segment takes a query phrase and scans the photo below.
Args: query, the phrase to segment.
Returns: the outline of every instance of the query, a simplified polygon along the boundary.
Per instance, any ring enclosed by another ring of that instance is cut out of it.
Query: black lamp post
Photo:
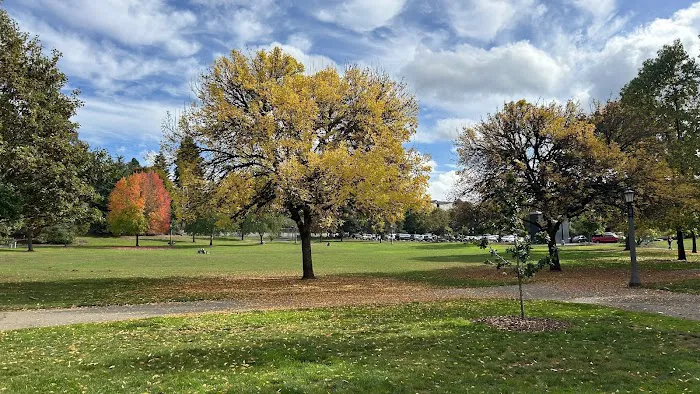
[[[634,192],[631,188],[624,191],[624,198],[628,208],[628,218],[629,226],[628,237],[630,249],[631,267],[631,278],[629,283],[629,287],[637,287],[641,286],[638,271],[638,267],[636,255],[636,249],[635,232],[633,203],[634,199]]]

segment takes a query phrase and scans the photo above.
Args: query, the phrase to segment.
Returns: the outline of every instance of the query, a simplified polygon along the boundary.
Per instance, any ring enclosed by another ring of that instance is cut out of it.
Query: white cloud
[[[587,24],[586,31],[586,38],[596,40],[604,40],[619,32],[625,26],[629,20],[629,15],[619,16],[617,8],[617,0],[598,0],[594,2],[587,0],[571,0],[571,4],[576,8],[583,11],[584,15],[589,17],[591,21]]]
[[[158,152],[154,150],[144,150],[139,153],[139,154],[143,159],[142,165],[143,164],[145,164],[145,166],[151,166],[153,165],[155,161],[155,157],[157,156]]]
[[[386,25],[401,12],[407,0],[384,0],[380,1],[372,0],[348,0],[334,6],[326,8],[322,8],[316,12],[315,16],[320,20],[325,22],[334,23],[352,30],[363,32],[370,31]]]
[[[203,13],[200,18],[205,21],[203,25],[207,31],[215,35],[217,41],[223,46],[227,48],[243,47],[250,43],[258,43],[269,41],[276,25],[270,18],[277,15],[280,9],[274,0],[259,0],[255,1],[237,0],[191,0],[195,4],[203,7],[199,10]]]
[[[582,62],[578,79],[585,81],[582,86],[592,98],[602,99],[616,95],[622,86],[636,75],[644,60],[655,57],[657,52],[663,45],[670,44],[675,39],[680,39],[692,57],[696,57],[700,51],[700,42],[696,39],[700,31],[700,2],[690,7],[676,12],[671,18],[657,19],[646,25],[640,27],[627,34],[614,36],[606,42],[601,50],[586,50],[580,56]]]
[[[525,41],[520,41],[487,50],[469,45],[461,45],[452,50],[434,51],[423,47],[416,54],[414,60],[403,68],[402,72],[422,99],[437,104],[448,102],[460,104],[481,95],[496,95],[520,98],[524,95],[550,95],[558,90],[568,71],[566,65],[559,62],[544,51]]]
[[[199,43],[188,37],[188,32],[197,25],[197,18],[193,12],[174,9],[163,0],[65,0],[61,1],[49,0],[26,0],[25,5],[48,11],[60,18],[66,23],[84,30],[91,31],[102,34],[127,46],[154,45],[165,47],[169,53],[179,56],[189,56],[199,51],[200,47]]]
[[[136,150],[136,146],[150,146],[157,145],[162,138],[161,125],[167,111],[174,112],[183,107],[181,103],[173,102],[160,102],[152,100],[128,100],[119,98],[81,97],[85,102],[85,106],[77,111],[76,121],[80,123],[80,138],[85,140],[92,145],[105,145],[109,143],[125,147],[130,154],[136,156],[141,149]]]
[[[431,168],[431,172],[433,172],[437,171],[438,167],[438,163],[434,160],[431,159],[427,160],[427,165]]]
[[[484,41],[491,41],[501,32],[515,28],[522,22],[532,17],[541,15],[545,10],[544,6],[538,4],[537,0],[465,0],[461,1],[447,1],[446,8],[452,27],[459,36]]]
[[[430,143],[442,141],[453,141],[461,132],[463,128],[475,124],[476,122],[470,119],[462,118],[445,118],[437,120],[432,128],[427,128],[420,126],[414,138],[415,142]]]
[[[453,170],[445,172],[431,174],[431,177],[429,181],[428,192],[432,199],[444,201],[453,199],[454,190],[458,180],[457,172]]]
[[[108,42],[96,42],[74,32],[60,31],[40,20],[26,15],[21,14],[16,17],[21,28],[39,36],[46,49],[54,48],[64,53],[59,65],[69,76],[79,77],[104,94],[112,94],[118,92],[124,88],[125,83],[140,81],[148,77],[168,75],[180,78],[188,78],[194,76],[203,68],[194,58],[185,57],[174,60],[166,60],[155,57],[145,57],[135,52],[127,51],[117,47]],[[175,86],[161,81],[158,86],[153,86],[153,89],[180,96],[188,94],[179,81]],[[142,95],[148,93],[142,85],[141,89],[135,89],[130,93],[137,93]]]
[[[576,27],[571,30],[552,21],[540,28],[551,32],[539,40],[511,42],[486,49],[466,44],[458,44],[442,49],[422,44],[407,53],[415,54],[399,72],[406,78],[424,106],[441,109],[453,117],[475,119],[497,110],[505,102],[524,98],[528,100],[544,102],[553,101],[563,102],[571,98],[579,100],[584,106],[592,99],[602,100],[618,94],[622,86],[636,75],[644,60],[654,57],[658,49],[677,38],[681,40],[693,58],[700,53],[700,42],[696,39],[700,31],[700,2],[678,11],[669,18],[659,18],[625,33],[607,34],[628,22],[626,17],[619,17],[615,1],[605,1],[598,10],[588,2],[571,3],[584,10],[583,16],[588,22],[582,25],[577,21],[574,26],[589,26],[582,32]],[[434,131],[422,127],[417,138],[425,142],[433,139]],[[607,31],[599,31],[590,39],[596,21],[605,21]]]
[[[297,48],[301,51],[306,52],[310,51],[312,46],[312,40],[305,34],[300,33],[296,33],[287,38],[287,43],[291,46]]]
[[[598,0],[594,1],[584,0],[571,0],[572,5],[584,11],[593,15],[598,19],[606,19],[607,17],[615,12],[617,5],[617,0]]]

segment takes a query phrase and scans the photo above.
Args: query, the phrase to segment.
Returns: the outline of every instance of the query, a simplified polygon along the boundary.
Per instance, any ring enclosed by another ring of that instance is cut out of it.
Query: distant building
[[[532,243],[536,243],[536,235],[539,231],[539,228],[531,222],[542,222],[542,212],[532,212],[530,215],[528,224],[528,230],[530,237]],[[569,242],[570,235],[569,230],[570,224],[568,219],[563,221],[556,235],[555,240],[556,244],[561,244],[563,239],[564,243]]]
[[[454,202],[442,201],[436,200],[432,200],[431,203],[432,203],[434,207],[444,210],[449,210],[453,208],[454,206]]]

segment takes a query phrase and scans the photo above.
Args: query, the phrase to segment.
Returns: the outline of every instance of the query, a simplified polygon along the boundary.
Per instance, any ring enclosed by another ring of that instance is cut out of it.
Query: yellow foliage
[[[260,51],[249,57],[235,50],[227,57],[216,60],[210,73],[203,78],[199,96],[202,105],[192,114],[191,119],[204,152],[212,156],[221,166],[216,195],[219,206],[229,214],[270,205],[282,207],[294,217],[304,210],[310,210],[313,217],[328,224],[337,218],[339,210],[348,204],[372,217],[390,221],[398,220],[407,209],[421,209],[429,204],[426,192],[429,169],[421,156],[403,148],[416,131],[418,107],[414,97],[406,92],[404,85],[369,70],[350,67],[342,75],[331,67],[310,75],[304,74],[304,66],[276,47],[270,51]]]

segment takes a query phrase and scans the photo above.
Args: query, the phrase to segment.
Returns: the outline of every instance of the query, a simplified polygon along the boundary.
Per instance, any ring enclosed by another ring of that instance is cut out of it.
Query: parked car
[[[588,242],[588,239],[583,235],[579,235],[572,238],[572,243],[583,243]]]
[[[615,243],[619,242],[620,238],[614,233],[610,232],[606,232],[601,235],[593,235],[591,238],[591,242],[594,243]]]
[[[506,243],[515,243],[515,235],[506,235],[501,237],[501,242]]]
[[[411,235],[406,233],[399,233],[398,235],[398,239],[403,241],[407,241],[412,239]]]
[[[490,242],[494,243],[499,242],[499,236],[497,235],[484,234],[480,239],[482,238],[486,238],[488,242]]]

